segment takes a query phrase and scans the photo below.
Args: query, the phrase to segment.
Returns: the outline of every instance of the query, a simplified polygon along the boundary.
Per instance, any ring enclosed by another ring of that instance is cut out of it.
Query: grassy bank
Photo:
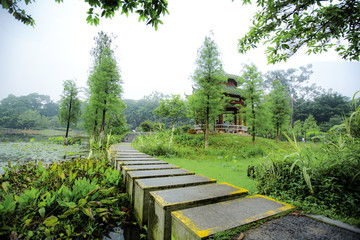
[[[159,158],[167,162],[181,167],[182,168],[189,170],[201,175],[216,179],[218,183],[225,182],[229,183],[236,186],[246,189],[252,194],[257,192],[256,181],[251,178],[247,177],[247,170],[249,165],[252,165],[258,161],[258,159],[244,159],[240,161],[235,160],[233,161],[228,161],[220,159],[216,160],[197,160],[181,158],[167,158],[161,157]]]
[[[360,203],[360,142],[358,138],[354,138],[339,131],[325,134],[321,136],[321,141],[316,143],[301,143],[293,142],[289,137],[287,142],[278,142],[268,139],[258,138],[254,147],[250,137],[231,135],[211,135],[209,139],[209,147],[204,150],[203,135],[180,134],[175,136],[173,142],[169,142],[170,132],[162,132],[138,138],[134,143],[135,148],[150,155],[158,157],[168,162],[203,175],[247,189],[253,194],[257,192],[294,205],[306,212],[318,214],[343,221],[355,225],[359,225],[360,211],[358,207]],[[255,180],[247,176],[249,166],[254,166],[255,172]]]
[[[291,152],[291,147],[288,143],[280,142],[276,142],[272,140],[261,138],[257,140],[255,146],[252,145],[251,137],[235,135],[211,135],[209,139],[209,148],[203,149],[203,135],[192,135],[184,134],[175,136],[173,145],[169,148],[168,137],[167,133],[160,133],[154,136],[146,136],[137,139],[134,143],[139,150],[151,155],[156,156],[163,160],[199,174],[216,179],[219,182],[227,182],[236,186],[247,189],[252,194],[257,192],[256,181],[252,178],[248,177],[248,168],[254,166],[259,165],[265,155],[269,153],[284,154]]]

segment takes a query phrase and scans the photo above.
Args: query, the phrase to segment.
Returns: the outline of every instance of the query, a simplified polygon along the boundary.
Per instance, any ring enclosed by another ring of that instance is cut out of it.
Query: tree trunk
[[[103,110],[102,119],[101,127],[100,132],[100,138],[102,139],[104,135],[105,124],[106,116],[106,103],[107,103],[105,99],[104,102],[104,106],[105,106]]]
[[[208,146],[208,142],[209,130],[209,96],[207,96],[208,98],[206,113],[206,121],[205,136],[205,150]]]
[[[172,143],[174,134],[175,126],[175,122],[172,122],[172,127],[171,136],[169,142],[169,150],[171,147]]]
[[[93,137],[97,136],[96,135],[96,130],[98,122],[97,124],[98,107],[97,109],[96,107],[95,116],[94,124]]]
[[[70,123],[71,118],[70,117],[72,105],[72,96],[70,96],[69,110],[68,113],[67,127],[66,132],[64,143],[64,145],[68,145],[68,135],[69,131]]]
[[[252,113],[253,117],[252,130],[252,144],[254,147],[255,143],[255,123],[256,117],[255,115],[254,104],[252,104]]]

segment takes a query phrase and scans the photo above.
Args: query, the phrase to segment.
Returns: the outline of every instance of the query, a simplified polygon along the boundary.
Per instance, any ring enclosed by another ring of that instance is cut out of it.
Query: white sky
[[[85,87],[91,62],[90,50],[94,45],[94,38],[100,30],[117,35],[116,52],[123,81],[123,98],[132,99],[140,99],[154,91],[170,94],[191,94],[192,82],[189,77],[194,72],[197,51],[210,31],[214,31],[214,38],[222,54],[224,70],[232,74],[239,74],[243,63],[255,63],[264,74],[267,70],[295,68],[312,63],[314,73],[310,80],[327,89],[331,88],[347,96],[352,96],[360,87],[360,62],[345,62],[333,52],[327,54],[306,56],[299,53],[285,64],[267,65],[263,47],[241,56],[237,50],[237,41],[248,31],[254,11],[254,6],[243,6],[240,0],[169,0],[169,15],[162,18],[164,24],[159,26],[158,31],[142,22],[138,22],[137,15],[124,16],[119,13],[111,20],[101,18],[99,26],[95,27],[86,23],[87,11],[89,7],[83,0],[73,1],[68,0],[58,5],[54,0],[39,0],[25,8],[34,17],[36,22],[35,29],[16,20],[3,9],[0,10],[0,100],[11,94],[18,96],[35,92],[48,95],[55,101],[59,100],[62,92],[62,82],[67,79],[77,79],[78,87]]]

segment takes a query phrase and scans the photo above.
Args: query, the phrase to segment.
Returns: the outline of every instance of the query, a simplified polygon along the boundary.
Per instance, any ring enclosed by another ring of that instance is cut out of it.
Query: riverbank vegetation
[[[17,164],[12,166],[10,162],[8,167],[4,168],[5,172],[0,178],[0,234],[1,238],[26,239],[92,239],[106,235],[114,227],[124,223],[130,218],[128,195],[122,190],[120,173],[113,167],[113,163],[109,157],[109,153],[105,150],[109,143],[105,141],[103,146],[98,143],[92,143],[91,154],[88,158],[74,158],[70,160],[54,162],[50,164],[44,164],[40,161],[31,161],[24,164]]]
[[[311,141],[298,143],[294,134],[289,136],[283,134],[287,142],[275,142],[274,140],[258,137],[254,146],[250,136],[242,136],[227,134],[209,136],[209,147],[204,149],[203,134],[190,134],[177,132],[171,145],[169,132],[160,132],[149,135],[144,135],[136,139],[133,143],[134,147],[141,151],[187,169],[216,179],[220,182],[224,181],[249,190],[252,194],[257,193],[267,195],[292,204],[305,212],[319,214],[360,226],[359,218],[360,214],[358,206],[360,202],[360,156],[359,109],[349,118],[345,118],[343,124],[335,126],[327,133],[320,133]]]

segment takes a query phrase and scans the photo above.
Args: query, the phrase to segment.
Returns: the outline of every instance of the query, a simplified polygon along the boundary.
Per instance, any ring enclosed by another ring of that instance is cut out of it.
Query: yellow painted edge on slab
[[[184,213],[181,211],[172,212],[172,214],[176,217],[189,228],[197,235],[201,238],[208,236],[208,235],[212,233],[210,232],[205,231],[207,230],[203,230],[200,228],[192,221],[181,213]]]
[[[269,217],[278,213],[284,212],[292,209],[295,208],[295,207],[287,203],[281,202],[271,198],[261,195],[256,195],[252,196],[249,196],[242,199],[260,197],[285,205],[285,206],[263,213],[259,214],[243,220],[236,223],[240,225],[239,226]],[[202,229],[195,224],[195,223],[185,216],[184,216],[182,211],[176,211],[171,213],[176,217],[186,226],[195,233],[195,234],[201,238],[203,238],[207,237],[216,232],[217,227],[213,228],[206,229]],[[229,204],[225,202],[221,202],[221,204],[225,204],[223,205]]]
[[[238,189],[237,191],[234,191],[229,194],[231,194],[248,193],[248,190],[247,190],[243,188],[238,187],[234,185],[224,182],[222,183],[218,183],[221,184],[228,185],[228,186]]]

